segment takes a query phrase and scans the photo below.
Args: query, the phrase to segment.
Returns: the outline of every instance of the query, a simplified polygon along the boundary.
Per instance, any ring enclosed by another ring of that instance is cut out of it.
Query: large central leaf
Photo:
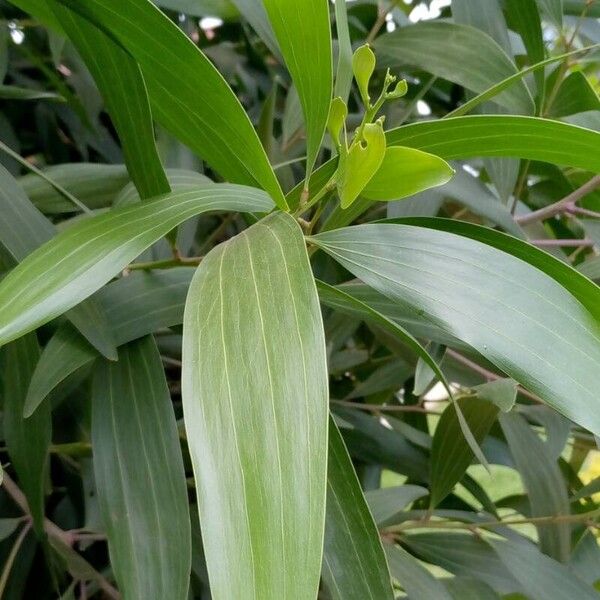
[[[327,438],[327,377],[324,335],[317,295],[300,227],[288,214],[275,213],[209,253],[200,265],[190,287],[184,319],[182,393],[187,434],[196,480],[202,533],[213,598],[217,600],[243,599],[279,600],[305,600],[316,597],[321,567],[325,506]]]
[[[600,326],[591,314],[559,283],[534,267],[501,251],[476,241],[441,231],[400,224],[369,224],[327,232],[314,237],[313,241],[366,283],[392,299],[404,304],[472,347],[563,414],[596,433],[600,433],[600,405],[597,394],[600,383]]]

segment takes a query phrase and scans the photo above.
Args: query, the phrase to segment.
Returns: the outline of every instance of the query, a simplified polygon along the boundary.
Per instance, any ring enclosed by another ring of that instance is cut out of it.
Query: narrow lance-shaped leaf
[[[305,118],[307,137],[307,177],[312,171],[326,127],[333,86],[331,33],[329,15],[329,2],[325,0],[263,0],[268,15],[284,59],[298,93]]]
[[[266,212],[274,206],[265,193],[251,188],[225,184],[210,184],[172,193],[146,203],[133,205],[81,221],[61,233],[29,255],[3,279],[0,285],[0,345],[18,337],[61,314],[95,292],[147,248],[186,219],[211,210],[247,211]],[[53,264],[52,272],[48,272],[47,264]]]
[[[256,598],[267,600],[315,598],[321,567],[325,510],[327,431],[327,381],[325,343],[319,305],[301,230],[292,217],[277,212],[210,252],[200,265],[190,287],[184,319],[182,390],[187,437],[195,473],[200,517],[212,596],[217,600]]]
[[[0,210],[2,214],[0,221],[0,244],[5,248],[15,261],[21,262],[36,249],[53,238],[57,232],[54,225],[30,202],[14,179],[6,169],[0,165]],[[108,358],[112,359],[116,358],[116,349],[108,328],[107,322],[101,310],[93,300],[89,299],[70,310],[68,316],[73,323],[96,349]]]
[[[149,102],[142,73],[136,61],[117,43],[83,17],[60,4],[57,0],[47,0],[62,26],[82,57],[98,86],[119,136],[128,170],[142,198],[147,198],[169,192],[170,188],[157,151]]]
[[[570,505],[564,480],[557,462],[535,432],[530,428],[525,420],[518,414],[513,412],[502,415],[499,420],[504,434],[528,495],[532,517],[541,517],[550,515],[563,516],[570,514]],[[568,522],[559,521],[548,525],[537,525],[541,551],[564,563],[569,557],[571,528]]]
[[[339,431],[334,421],[330,419],[327,505],[323,565],[323,580],[333,600],[392,600],[394,596],[391,584],[390,575],[378,531],[368,508],[353,466]]]
[[[457,482],[463,477],[473,458],[473,452],[461,434],[461,427],[457,413],[453,405],[449,405],[445,410],[437,425],[433,439],[431,453],[431,473],[430,504],[432,508],[438,505],[452,490]],[[463,398],[456,400],[468,426],[478,444],[482,443],[494,422],[498,413],[498,408],[486,400],[475,398]]]
[[[9,456],[27,499],[36,530],[40,535],[43,531],[45,478],[48,465],[48,451],[51,438],[51,426],[50,405],[46,405],[43,409],[39,410],[32,419],[23,418],[23,409],[29,380],[39,357],[39,348],[35,332],[10,344],[3,349],[3,384],[2,388],[3,406],[3,429]]]
[[[191,565],[191,536],[186,481],[175,418],[160,356],[152,337],[146,337],[120,348],[118,363],[103,361],[97,365],[94,374],[92,398],[92,438],[94,469],[101,512],[107,534],[112,568],[124,598],[171,598],[175,600],[185,600],[188,596],[189,577]]]
[[[374,44],[376,51],[384,66],[413,65],[458,84],[476,93],[481,92],[516,72],[516,66],[499,45],[485,33],[471,26],[445,22],[436,22],[430,21],[399,28],[378,38]],[[535,107],[530,94],[524,83],[520,81],[497,96],[495,102],[518,114],[532,114]]]
[[[555,280],[528,264],[485,244],[441,231],[400,224],[367,224],[319,234],[310,239],[363,281],[388,297],[409,307],[480,352],[508,375],[538,395],[561,413],[594,432],[600,432],[600,412],[594,391],[600,383],[600,326],[588,311]],[[546,322],[553,322],[550,330]]]
[[[239,101],[218,71],[186,35],[148,0],[123,0],[116,11],[113,0],[58,0],[95,23],[116,39],[138,63],[147,86],[154,117],[176,137],[201,156],[224,177],[232,182],[259,186],[266,190],[281,208],[287,208],[281,189],[254,128]]]

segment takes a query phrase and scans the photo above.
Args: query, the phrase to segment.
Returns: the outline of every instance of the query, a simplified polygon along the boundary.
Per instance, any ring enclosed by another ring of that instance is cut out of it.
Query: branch
[[[571,205],[577,202],[600,186],[600,175],[597,175],[562,199],[548,206],[526,215],[515,217],[515,221],[521,225],[525,225],[534,222],[544,220],[564,211]]]

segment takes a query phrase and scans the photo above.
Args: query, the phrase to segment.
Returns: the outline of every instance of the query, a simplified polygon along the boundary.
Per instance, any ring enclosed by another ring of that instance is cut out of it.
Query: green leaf
[[[500,423],[517,468],[522,478],[524,486],[527,491],[532,517],[541,517],[551,515],[570,515],[570,505],[564,480],[556,460],[548,451],[544,444],[523,418],[518,414],[512,413],[500,415]],[[564,563],[570,555],[570,523],[558,521],[549,525],[537,525],[541,551]]]
[[[365,497],[376,524],[380,527],[384,526],[399,513],[404,510],[406,506],[416,500],[425,496],[429,493],[427,489],[423,487],[409,484],[399,486],[367,491]]]
[[[550,106],[549,116],[557,118],[588,111],[596,111],[600,110],[600,99],[588,79],[582,71],[575,71],[569,75],[561,82],[557,92]]]
[[[403,540],[408,548],[420,558],[438,566],[456,575],[473,577],[486,583],[500,594],[508,594],[522,591],[520,584],[513,576],[489,545],[481,537],[466,533],[444,532],[435,533],[429,532],[407,535]]]
[[[65,100],[58,94],[41,90],[31,89],[10,85],[0,85],[0,99],[13,100],[52,100],[62,102]]]
[[[96,291],[124,268],[145,249],[188,218],[212,210],[248,211],[265,212],[272,208],[272,203],[265,193],[251,188],[225,184],[210,184],[183,191],[173,192],[155,200],[129,206],[78,222],[30,254],[0,282],[0,344],[6,343],[58,316]],[[46,267],[49,263],[55,265],[50,273]]]
[[[532,544],[524,542],[494,540],[490,539],[488,542],[492,547],[506,566],[523,587],[528,596],[543,598],[552,598],[552,600],[598,600],[598,593],[590,586],[585,584],[570,568],[543,554]]]
[[[447,162],[434,155],[410,148],[391,146],[386,149],[384,158],[379,168],[361,192],[363,196],[371,200],[398,200],[430,188],[436,187],[444,184],[452,178],[454,171]]]
[[[0,211],[4,217],[0,221],[0,242],[16,262],[23,261],[37,249],[53,238],[56,232],[54,225],[41,214],[38,210],[27,198],[10,174],[0,164]],[[67,316],[88,340],[103,354],[110,359],[116,358],[116,349],[108,331],[106,319],[92,298],[70,310]]]
[[[503,412],[509,412],[513,407],[516,401],[518,386],[517,382],[509,378],[502,378],[497,380],[488,382],[474,387],[473,389],[479,398],[487,401],[493,404]]]
[[[364,141],[359,141],[352,144],[347,154],[340,155],[340,163],[337,178],[338,191],[342,208],[347,208],[353,203],[381,166],[386,152],[385,137],[381,122],[366,124],[363,131]]]
[[[227,21],[239,18],[239,15],[235,7],[230,0],[156,0],[156,4],[166,9],[171,10],[188,15],[201,17],[208,16],[217,17]]]
[[[454,600],[500,600],[500,596],[488,585],[481,581],[471,577],[455,577],[442,580]]]
[[[370,107],[369,83],[375,69],[376,61],[375,55],[368,44],[361,46],[353,53],[352,60],[352,68],[353,74],[358,86],[363,103],[366,108]]]
[[[439,581],[409,553],[399,546],[392,546],[386,543],[385,548],[392,575],[401,585],[410,598],[414,598],[416,600],[421,598],[429,600],[452,600],[450,595],[446,590],[441,582]]]
[[[118,363],[103,361],[95,367],[92,396],[92,439],[94,468],[99,503],[107,535],[112,568],[123,596],[127,598],[147,598],[156,597],[183,600],[187,599],[191,564],[191,535],[185,474],[175,418],[160,356],[152,337],[146,337],[120,348]]]
[[[350,35],[349,30],[346,0],[335,0],[335,25],[337,37],[338,55],[337,67],[335,76],[334,97],[340,97],[342,101],[347,102],[350,94],[352,83],[352,61],[353,55]]]
[[[390,575],[378,531],[368,508],[353,466],[337,427],[331,418],[329,429],[329,447],[327,501],[323,566],[323,580],[333,600],[362,600],[369,598],[380,600],[393,600],[394,596],[391,584]]]
[[[420,358],[418,359],[415,369],[413,391],[412,393],[416,396],[420,396],[425,393],[436,377],[435,373],[427,363]],[[427,351],[431,354],[434,361],[439,365],[442,361],[444,357],[446,349],[443,345],[432,343],[427,345]]]
[[[268,17],[264,4],[262,0],[232,0],[232,1],[243,17],[244,17],[275,56],[281,61],[281,52],[278,45],[276,37]]]
[[[125,278],[121,278],[99,290],[95,296],[105,313],[114,340],[118,346],[163,328],[170,327],[182,323],[185,300],[193,272],[189,267],[181,267],[165,271],[148,273],[142,272],[132,273]],[[26,417],[32,414],[40,404],[56,386],[77,370],[93,361],[98,355],[79,333],[67,323],[58,328],[43,350],[30,381],[24,412]]]
[[[292,217],[277,212],[250,227],[245,232],[212,250],[200,265],[190,287],[184,321],[182,390],[187,437],[195,473],[201,525],[212,594],[215,599],[246,598],[274,599],[316,597],[321,567],[325,510],[327,431],[327,380],[325,343],[318,300],[301,230]],[[210,358],[203,350],[212,348]]]
[[[474,456],[473,452],[461,434],[461,428],[457,412],[454,405],[449,405],[444,411],[439,421],[434,434],[431,452],[431,470],[430,507],[434,508],[448,495],[463,476],[470,465]],[[498,413],[498,408],[489,402],[478,398],[469,397],[458,399],[456,401],[477,443],[481,444],[495,421]]]
[[[263,0],[268,15],[284,59],[298,93],[302,107],[307,130],[307,177],[313,169],[325,130],[332,96],[333,85],[331,36],[329,14],[329,4],[327,0]]]
[[[458,84],[476,93],[482,92],[498,82],[516,73],[516,68],[513,62],[496,42],[485,33],[471,26],[437,21],[430,21],[399,28],[392,32],[379,37],[373,45],[383,66],[396,67],[402,65],[411,65]],[[495,98],[496,103],[518,114],[532,114],[534,110],[533,100],[525,84],[521,81],[504,91]]]
[[[64,4],[77,11],[112,35],[138,63],[144,77],[155,119],[180,140],[201,156],[225,178],[233,182],[259,186],[266,190],[281,208],[287,208],[279,185],[258,137],[239,101],[220,74],[204,55],[179,28],[147,0],[124,0],[115,13],[113,0],[59,0]]]
[[[26,420],[23,416],[23,408],[27,391],[27,386],[39,356],[39,347],[36,337],[33,333],[17,340],[3,348],[3,380],[2,384],[3,410],[3,426],[6,445],[11,462],[17,474],[20,486],[26,496],[37,534],[42,536],[44,528],[44,509],[45,481],[48,465],[48,452],[52,433],[50,406],[48,405],[38,411],[34,417]]]
[[[442,231],[398,224],[368,224],[319,234],[310,239],[363,281],[391,299],[409,306],[476,350],[508,375],[523,385],[561,413],[593,432],[600,432],[600,410],[595,409],[595,389],[600,384],[597,365],[600,360],[600,328],[596,320],[569,292],[548,275],[526,263],[488,245]],[[552,322],[553,328],[547,328],[546,322]]]
[[[110,165],[91,163],[65,163],[44,168],[43,173],[64,188],[91,209],[103,208],[111,205],[118,192],[130,181],[125,165]],[[72,213],[74,209],[73,203],[68,200],[46,181],[37,175],[32,173],[19,178],[18,182],[34,205],[43,213],[50,214]]]
[[[562,28],[563,4],[562,0],[536,0],[541,12],[552,21],[552,22],[559,30]]]
[[[107,35],[78,14],[61,5],[57,0],[47,0],[70,40],[75,46],[97,84],[120,140],[126,164],[132,179],[143,198],[148,198],[169,192],[170,188],[156,148],[152,118],[145,83],[139,66],[129,53]]]
[[[496,115],[482,116],[476,115],[433,121],[425,121],[400,127],[386,132],[388,145],[403,145],[434,153],[447,160],[467,158],[479,156],[510,156],[571,166],[600,173],[600,157],[594,150],[600,141],[600,133],[565,123],[532,117]]]
[[[345,125],[345,121],[348,113],[346,105],[344,101],[340,97],[336,97],[332,101],[327,125],[329,133],[336,147],[339,148],[342,144],[340,137]]]

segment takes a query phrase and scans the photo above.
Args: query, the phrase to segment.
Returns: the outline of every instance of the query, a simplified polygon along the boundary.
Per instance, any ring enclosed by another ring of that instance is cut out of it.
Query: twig
[[[132,263],[126,267],[125,271],[142,270],[166,269],[184,266],[191,267],[195,267],[200,264],[202,257],[181,257],[177,258],[167,259],[162,260],[146,262]]]
[[[529,240],[530,243],[536,246],[541,247],[590,247],[594,245],[594,241],[587,239],[539,239],[537,240]]]
[[[388,8],[384,10],[380,10],[377,18],[373,26],[369,32],[365,40],[365,43],[369,44],[373,42],[375,38],[384,24],[388,15],[398,4],[398,0],[393,0]]]
[[[395,405],[378,405],[347,401],[331,399],[330,402],[337,405],[375,412],[412,412],[430,414],[441,414],[440,412],[431,410],[417,405],[403,405],[399,406]]]
[[[600,175],[596,175],[587,182],[560,200],[548,206],[528,214],[515,217],[515,221],[520,225],[524,225],[538,221],[542,221],[564,211],[571,205],[577,202],[600,186]]]

